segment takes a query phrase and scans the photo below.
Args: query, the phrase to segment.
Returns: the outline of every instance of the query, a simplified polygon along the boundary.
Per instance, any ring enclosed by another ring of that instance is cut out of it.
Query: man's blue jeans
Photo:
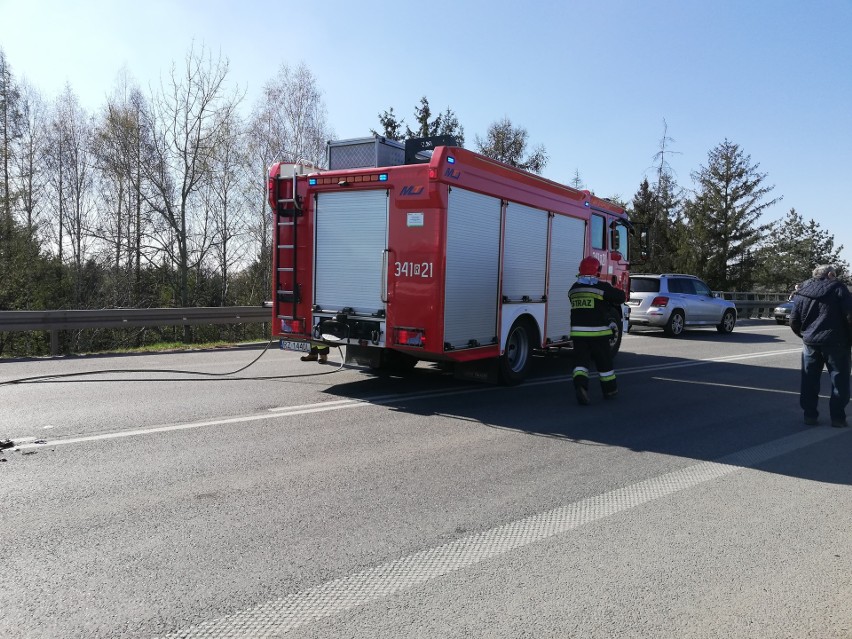
[[[846,420],[845,408],[850,398],[850,345],[822,345],[818,346],[803,344],[800,396],[800,405],[806,417],[817,417],[821,374],[824,368],[828,369],[831,385],[831,394],[829,403],[830,420]]]

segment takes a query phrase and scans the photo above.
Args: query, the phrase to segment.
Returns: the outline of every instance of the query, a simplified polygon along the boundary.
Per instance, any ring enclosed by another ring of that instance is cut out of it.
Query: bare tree
[[[212,249],[220,279],[219,304],[223,306],[231,302],[229,294],[231,273],[246,262],[246,230],[247,204],[244,185],[253,176],[249,175],[244,133],[241,122],[232,113],[231,120],[222,127],[223,137],[214,156],[210,179],[205,183],[204,196],[205,207],[209,210],[213,223],[214,239]]]
[[[525,128],[513,125],[509,118],[506,117],[489,125],[485,140],[476,135],[475,142],[478,151],[484,155],[518,168],[540,174],[546,165],[548,158],[545,147],[541,144],[533,150],[531,154],[525,156],[527,149],[528,132]]]
[[[46,134],[48,126],[48,109],[40,93],[23,79],[20,83],[20,103],[21,123],[20,136],[16,142],[14,154],[16,189],[21,220],[30,234],[34,235],[38,231],[39,219],[44,212],[44,206],[47,170],[45,172]]]
[[[325,143],[334,136],[326,120],[326,110],[316,79],[305,64],[301,63],[294,69],[283,63],[276,76],[264,86],[263,95],[253,109],[249,125],[249,181],[246,197],[254,211],[249,231],[256,244],[260,266],[258,271],[261,281],[259,288],[265,296],[269,290],[271,258],[272,216],[266,201],[266,170],[275,161],[295,161],[304,160],[320,165],[324,163]]]
[[[61,262],[70,264],[73,275],[73,302],[78,308],[83,306],[83,265],[90,255],[92,239],[90,235],[94,210],[93,188],[92,127],[89,118],[69,84],[67,84],[53,106],[46,158],[55,171],[49,172],[50,177],[49,196],[58,210],[57,223],[51,227],[58,256]],[[66,256],[65,246],[70,250],[70,256]]]
[[[153,98],[145,119],[151,135],[151,163],[145,162],[146,176],[152,187],[152,192],[143,191],[144,199],[160,218],[158,243],[176,272],[176,290],[180,306],[189,306],[193,301],[190,295],[190,269],[201,264],[210,245],[210,220],[205,218],[203,207],[198,206],[199,191],[211,168],[217,148],[224,136],[223,129],[241,99],[236,90],[228,92],[225,85],[230,63],[220,55],[215,61],[202,45],[198,50],[193,44],[181,69],[173,65],[169,77],[161,83],[160,89]],[[185,328],[185,340],[190,338],[189,326]]]
[[[583,189],[584,183],[582,179],[578,168],[576,168],[573,176],[569,183],[573,188],[578,189]]]
[[[105,259],[113,276],[112,295],[114,304],[138,304],[144,239],[149,232],[149,210],[143,204],[142,190],[145,186],[142,167],[146,150],[150,148],[143,125],[143,113],[147,105],[141,92],[125,72],[121,72],[113,92],[99,116],[94,138],[94,150],[98,171],[98,191],[101,204],[96,234],[105,247]]]

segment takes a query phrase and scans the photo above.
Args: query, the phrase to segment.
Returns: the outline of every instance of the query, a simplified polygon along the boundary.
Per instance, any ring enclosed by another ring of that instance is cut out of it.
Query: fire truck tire
[[[419,360],[413,356],[395,351],[389,351],[393,354],[389,362],[389,366],[396,372],[408,372],[415,368]]]
[[[623,335],[623,325],[621,319],[617,313],[611,312],[609,319],[609,326],[613,331],[613,335],[610,339],[610,346],[611,356],[614,357],[619,351]]]
[[[521,383],[528,375],[531,363],[534,340],[536,333],[530,321],[525,318],[520,318],[513,323],[508,335],[504,352],[498,359],[498,365],[501,382],[506,385],[516,385]]]
[[[414,369],[419,360],[411,355],[391,350],[387,350],[383,352],[379,365],[370,367],[376,370],[385,371],[393,373],[405,373]]]

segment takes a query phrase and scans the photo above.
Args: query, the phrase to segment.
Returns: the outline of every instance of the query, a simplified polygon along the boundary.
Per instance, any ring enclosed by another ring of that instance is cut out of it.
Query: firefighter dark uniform
[[[576,363],[572,376],[578,403],[585,405],[589,403],[588,382],[589,371],[593,362],[597,370],[604,398],[610,399],[615,397],[617,393],[616,375],[613,366],[609,342],[613,334],[612,329],[609,325],[613,307],[617,308],[626,301],[624,292],[607,283],[598,280],[601,267],[600,263],[595,257],[588,257],[581,260],[578,279],[568,292],[571,303],[571,337],[573,342]],[[617,316],[621,317],[620,307]]]

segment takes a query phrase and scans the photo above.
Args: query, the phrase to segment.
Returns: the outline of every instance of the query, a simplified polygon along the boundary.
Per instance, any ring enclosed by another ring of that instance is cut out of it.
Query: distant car
[[[662,328],[669,336],[680,336],[685,328],[715,326],[720,333],[732,333],[736,323],[737,315],[735,304],[730,301],[715,297],[707,284],[695,276],[683,274],[640,274],[630,277],[630,293],[627,303],[630,308],[629,325],[657,327]]]
[[[791,312],[793,307],[793,301],[789,301],[780,304],[774,308],[773,313],[775,320],[778,324],[789,324]]]

